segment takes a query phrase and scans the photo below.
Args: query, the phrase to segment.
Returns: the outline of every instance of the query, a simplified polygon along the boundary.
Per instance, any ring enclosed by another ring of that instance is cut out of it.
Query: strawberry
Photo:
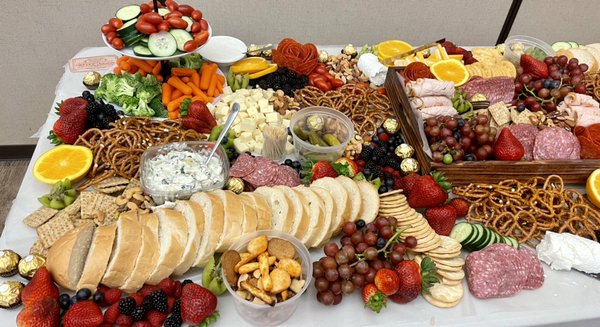
[[[424,215],[427,220],[429,224],[434,230],[437,234],[442,235],[448,236],[450,233],[455,223],[457,217],[457,213],[453,205],[447,204],[441,206],[425,209]]]
[[[393,177],[393,179],[394,183],[392,188],[395,190],[403,189],[404,185],[403,182],[402,177]]]
[[[217,125],[217,123],[215,119],[207,107],[206,104],[200,101],[194,101],[189,105],[188,110],[188,117],[196,119],[207,123],[207,124],[211,129]]]
[[[469,208],[469,202],[463,198],[453,198],[448,204],[452,206],[453,206],[456,211],[457,217],[463,217],[467,215]]]
[[[168,315],[167,313],[162,313],[156,310],[152,310],[147,313],[146,318],[150,324],[150,325],[154,327],[158,327],[162,326]]]
[[[25,306],[25,308],[19,312],[16,321],[18,327],[58,327],[60,324],[60,308],[56,299],[52,297],[46,297],[35,300],[37,301]]]
[[[136,304],[136,307],[138,307],[142,305],[143,301],[143,296],[137,293],[133,293],[129,295],[135,300]]]
[[[145,297],[149,295],[153,292],[159,289],[162,289],[157,285],[152,285],[144,284],[142,288],[138,291],[138,293]]]
[[[107,310],[104,313],[104,321],[112,324],[115,323],[120,314],[118,307],[118,303],[113,303],[113,304],[109,306]]]
[[[62,116],[54,123],[52,131],[55,136],[59,138],[62,143],[68,144],[72,144],[76,141],[79,136],[85,132],[86,128],[87,112],[84,110],[74,110],[67,115]]]
[[[536,59],[531,56],[526,54],[522,54],[520,58],[520,65],[523,69],[523,72],[531,75],[535,79],[542,79],[548,77],[549,74],[548,67],[545,63]]]
[[[342,158],[337,159],[332,165],[334,169],[337,174],[346,176],[351,178],[355,176],[355,175],[359,173],[359,168],[357,164],[351,159],[346,157],[342,157]]]
[[[501,131],[499,136],[495,142],[493,151],[495,159],[506,161],[516,161],[521,160],[525,153],[525,150],[523,146],[520,142],[512,133],[508,128],[503,128]]]
[[[131,326],[133,322],[133,318],[130,316],[122,314],[120,314],[117,319],[115,323],[116,325],[123,326]]]
[[[69,114],[73,111],[78,109],[83,110],[85,110],[89,104],[88,101],[80,97],[75,97],[77,98],[69,98],[62,101],[58,105],[56,108],[59,115],[64,116]]]
[[[196,119],[191,117],[184,117],[180,119],[183,125],[186,129],[192,129],[200,133],[204,133],[206,134],[210,133],[211,129],[212,129],[208,124],[201,120]]]
[[[395,269],[400,278],[400,287],[397,293],[389,298],[396,303],[404,304],[413,301],[422,291],[428,293],[429,293],[429,287],[438,281],[435,275],[436,268],[434,262],[428,257],[424,257],[420,267],[414,260],[404,260],[396,265]]]
[[[402,178],[402,187],[401,187],[404,191],[405,194],[410,194],[410,193],[416,184],[418,180],[419,180],[424,177],[423,176],[413,173]]]
[[[144,321],[138,321],[134,322],[132,326],[135,327],[152,327],[151,323],[147,321],[143,320]]]
[[[168,277],[164,279],[157,285],[157,286],[161,289],[169,296],[173,296],[176,290],[176,285],[174,280]]]
[[[387,298],[385,294],[380,291],[375,284],[371,283],[364,286],[362,290],[362,297],[365,308],[368,308],[378,313],[380,312],[382,308],[386,307]]]
[[[122,291],[120,289],[114,288],[108,288],[110,289],[106,289],[103,293],[104,299],[103,303],[104,301],[107,305],[111,305],[118,302],[120,299],[122,295]]]
[[[63,318],[63,323],[64,327],[97,327],[101,325],[104,319],[102,312],[98,305],[92,301],[88,300],[77,302],[66,312]]]
[[[409,193],[408,200],[410,207],[415,208],[429,208],[438,206],[445,202],[448,198],[447,192],[451,187],[450,183],[446,181],[446,180],[442,172],[433,172],[428,176],[423,176],[419,179],[417,181],[411,189]]]
[[[113,324],[108,322],[104,322],[99,326],[102,327],[113,327]]]
[[[391,295],[397,292],[399,288],[400,279],[398,275],[395,270],[389,269],[384,268],[377,271],[374,279],[374,283],[379,291],[386,295]]]
[[[307,184],[321,178],[326,177],[331,177],[335,178],[339,175],[337,173],[331,164],[327,161],[319,161],[315,162],[307,161],[304,165],[302,172],[304,176],[304,180],[306,184]]]
[[[184,286],[182,290],[181,301],[181,316],[183,321],[192,324],[199,324],[215,312],[217,305],[217,297],[207,289],[197,284],[189,283]]]
[[[24,305],[31,305],[36,303],[42,299],[46,297],[51,297],[58,301],[59,293],[58,287],[54,284],[54,280],[49,272],[46,267],[40,267],[36,272],[30,282],[26,285],[22,291],[21,295],[21,299]]]

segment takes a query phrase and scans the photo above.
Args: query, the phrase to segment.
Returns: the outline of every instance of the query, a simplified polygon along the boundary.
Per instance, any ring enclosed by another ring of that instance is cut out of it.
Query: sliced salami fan
[[[252,173],[256,170],[257,165],[254,158],[246,153],[241,153],[238,157],[234,163],[231,167],[229,171],[229,176],[232,177],[244,178],[246,176]]]
[[[299,185],[301,184],[301,180],[298,173],[291,167],[283,165],[279,166],[280,173],[278,176],[278,185],[285,185],[290,187],[294,187]]]

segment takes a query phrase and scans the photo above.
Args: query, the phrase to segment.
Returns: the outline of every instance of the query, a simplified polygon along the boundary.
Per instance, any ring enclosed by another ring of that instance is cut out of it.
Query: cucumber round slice
[[[135,45],[137,46],[133,47],[133,51],[136,55],[140,56],[144,56],[149,57],[153,56],[153,54],[148,47],[141,45]]]
[[[185,31],[189,32],[191,31],[191,27],[194,22],[191,18],[187,16],[183,16],[182,19],[188,23],[187,27],[186,27]]]
[[[148,43],[148,47],[151,52],[154,56],[160,57],[164,57],[173,55],[177,50],[177,44],[176,40],[171,33],[163,31],[151,34]]]
[[[177,49],[181,51],[184,51],[184,45],[187,41],[192,40],[193,40],[193,38],[191,34],[185,30],[181,29],[171,29],[169,33],[173,36],[176,42]]]
[[[163,17],[170,13],[170,11],[168,9],[164,8],[159,8],[158,11],[159,15],[163,16]]]
[[[126,22],[133,19],[138,17],[140,15],[141,11],[140,6],[138,5],[129,5],[119,9],[116,13],[115,16],[120,19],[124,22]]]
[[[457,224],[456,224],[451,231],[450,235],[449,236],[453,239],[464,245],[464,242],[470,237],[473,232],[473,227],[470,223],[466,222],[462,222]]]

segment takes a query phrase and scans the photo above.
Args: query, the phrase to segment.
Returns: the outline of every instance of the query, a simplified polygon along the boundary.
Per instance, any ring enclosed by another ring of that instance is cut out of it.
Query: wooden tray
[[[418,127],[420,123],[413,113],[404,85],[404,81],[400,73],[405,67],[390,67],[386,76],[385,87],[394,112],[399,122],[405,140],[415,148],[415,156],[421,167],[421,173],[425,174],[432,170],[442,171],[454,185],[463,185],[476,182],[493,183],[508,179],[526,180],[535,176],[546,177],[550,175],[560,175],[565,183],[577,183],[584,184],[591,172],[600,167],[600,160],[570,160],[518,161],[514,162],[504,161],[462,161],[448,165],[433,162],[431,157],[423,150],[423,140],[419,133]]]

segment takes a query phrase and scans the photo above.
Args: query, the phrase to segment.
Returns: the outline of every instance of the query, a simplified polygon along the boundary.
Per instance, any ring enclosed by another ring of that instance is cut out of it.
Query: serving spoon
[[[214,155],[218,147],[221,143],[223,139],[227,134],[238,114],[240,110],[240,106],[237,102],[233,104],[232,109],[227,118],[225,122],[224,126],[217,139],[215,145],[212,149],[208,157],[205,162],[206,165]]]

